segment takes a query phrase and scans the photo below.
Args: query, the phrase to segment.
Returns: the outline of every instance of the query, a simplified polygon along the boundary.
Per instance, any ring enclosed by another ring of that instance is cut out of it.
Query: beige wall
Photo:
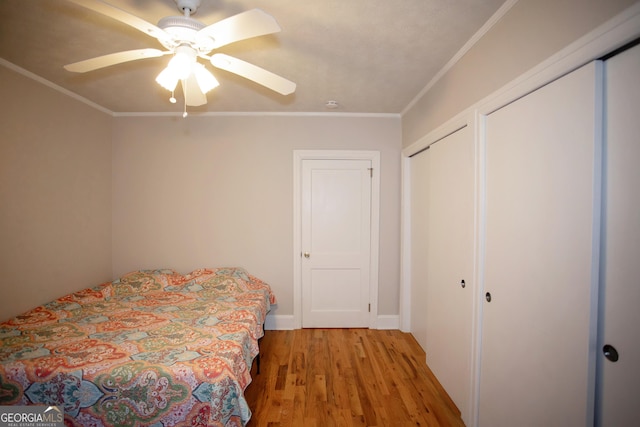
[[[293,149],[376,150],[381,152],[381,186],[379,300],[379,314],[398,314],[399,289],[400,167],[400,117],[264,116],[191,117],[186,119],[169,117],[123,117],[115,119],[113,161],[113,277],[138,268],[172,268],[184,273],[200,267],[241,266],[271,284],[279,300],[275,315],[293,315]]]
[[[0,108],[3,123],[0,129],[0,295],[0,321],[70,292],[111,280],[129,271],[144,268],[173,268],[184,273],[200,267],[240,265],[272,284],[280,302],[274,314],[293,314],[292,215],[293,149],[376,150],[381,152],[381,187],[379,297],[379,314],[399,314],[400,117],[394,116],[348,117],[322,116],[281,116],[191,117],[187,119],[168,117],[126,117],[114,118],[6,68],[0,66],[0,89],[7,100]]]
[[[456,115],[476,103],[578,39],[636,2],[636,0],[519,0],[495,26],[490,30],[426,93],[402,117],[403,148],[408,146]]]
[[[0,260],[0,320],[5,320],[38,305],[74,291],[98,284],[111,278],[111,117],[6,68],[0,66],[0,90],[3,100],[0,104]]]

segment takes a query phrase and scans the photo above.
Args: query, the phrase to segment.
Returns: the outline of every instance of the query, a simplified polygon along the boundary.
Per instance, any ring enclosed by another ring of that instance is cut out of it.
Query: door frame
[[[373,169],[371,185],[371,246],[370,279],[369,290],[371,309],[369,315],[369,328],[373,329],[377,328],[378,296],[379,239],[380,183],[380,151],[326,150],[293,150],[293,157],[293,284],[293,328],[302,329],[302,272],[301,265],[302,243],[301,215],[302,191],[301,181],[302,177],[302,161],[307,160],[370,160]]]

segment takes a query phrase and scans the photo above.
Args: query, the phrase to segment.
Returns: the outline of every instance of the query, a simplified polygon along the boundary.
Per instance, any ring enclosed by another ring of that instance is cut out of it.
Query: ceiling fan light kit
[[[174,57],[169,62],[167,69],[174,73],[178,79],[182,80],[187,78],[192,71],[193,67],[196,62],[196,55],[194,50],[188,46],[178,46],[175,50]]]
[[[235,15],[213,24],[207,25],[191,18],[201,4],[201,0],[174,0],[178,8],[184,15],[161,18],[157,26],[101,0],[67,0],[120,21],[140,31],[157,39],[166,51],[149,48],[114,53],[66,65],[63,67],[69,71],[82,73],[126,62],[172,54],[173,56],[166,67],[155,77],[158,84],[172,93],[170,101],[175,103],[174,92],[177,85],[181,81],[185,103],[185,118],[187,106],[199,106],[207,103],[206,93],[219,85],[213,74],[197,61],[199,56],[215,67],[239,75],[284,95],[293,93],[296,87],[295,83],[259,67],[236,58],[220,53],[209,56],[210,52],[225,45],[249,38],[275,33],[281,30],[274,18],[261,10],[254,9]]]

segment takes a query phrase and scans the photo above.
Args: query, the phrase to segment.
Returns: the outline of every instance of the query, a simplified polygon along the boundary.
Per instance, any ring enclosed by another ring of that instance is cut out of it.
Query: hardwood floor
[[[287,427],[372,426],[464,426],[458,411],[425,364],[425,354],[411,335],[395,330],[343,329],[301,329],[288,331],[267,331],[261,342],[261,373],[257,375],[255,363],[252,369],[253,380],[246,390],[246,396],[253,414],[248,426]]]

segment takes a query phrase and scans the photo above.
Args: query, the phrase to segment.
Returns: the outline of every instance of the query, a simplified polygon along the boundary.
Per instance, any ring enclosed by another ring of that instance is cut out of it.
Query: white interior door
[[[301,181],[302,199],[302,243],[301,266],[302,280],[302,327],[369,327],[369,300],[371,249],[371,160],[303,160]]]
[[[594,123],[596,99],[596,64],[589,64],[488,115],[486,119],[486,225],[484,289],[492,299],[483,303],[479,420],[482,427],[521,426],[583,426],[592,424],[593,398],[595,363],[595,328],[591,324],[598,271],[593,248],[598,242],[599,219],[593,215],[599,186],[594,169],[598,144]]]
[[[640,110],[640,45],[609,59],[606,63],[606,114],[607,120],[604,206],[603,284],[601,321],[600,358],[604,357],[601,349],[605,345],[612,345],[618,355],[618,360],[600,359],[600,425],[604,427],[611,426],[640,426],[640,331],[640,203],[640,166],[640,122],[638,114]]]

